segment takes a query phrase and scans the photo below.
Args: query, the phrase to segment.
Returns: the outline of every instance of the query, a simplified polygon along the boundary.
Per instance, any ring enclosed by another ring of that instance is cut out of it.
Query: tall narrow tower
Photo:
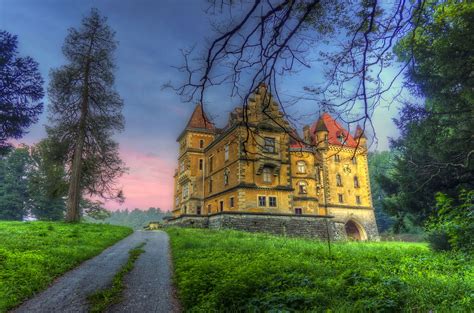
[[[204,111],[202,104],[197,104],[185,128],[177,139],[179,146],[178,167],[175,173],[174,198],[173,215],[192,214],[203,214],[204,189],[203,186],[205,167],[204,149],[214,140],[216,133],[216,129],[214,125],[208,118]]]

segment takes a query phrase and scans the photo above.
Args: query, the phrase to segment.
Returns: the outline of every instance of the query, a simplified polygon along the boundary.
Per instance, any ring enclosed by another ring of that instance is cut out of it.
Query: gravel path
[[[179,308],[175,299],[171,282],[169,251],[167,234],[163,232],[150,232],[138,231],[113,246],[106,249],[99,255],[87,261],[58,279],[50,287],[33,298],[27,301],[12,312],[23,312],[48,313],[59,312],[63,313],[76,312],[88,312],[87,296],[92,293],[109,285],[115,275],[126,262],[128,258],[128,252],[142,242],[147,242],[143,249],[145,250],[136,261],[134,270],[127,275],[125,282],[127,287],[125,293],[123,302],[115,307],[110,312],[178,312]]]

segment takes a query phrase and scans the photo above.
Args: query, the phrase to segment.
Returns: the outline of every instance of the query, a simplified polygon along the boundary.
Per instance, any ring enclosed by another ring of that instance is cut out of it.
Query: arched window
[[[272,181],[272,169],[269,167],[264,167],[263,170],[263,181],[266,183],[271,183]]]
[[[354,186],[355,188],[359,188],[360,187],[358,177],[356,176],[354,176]]]
[[[227,169],[225,169],[224,172],[224,185],[228,185],[229,181],[229,177],[230,171]]]
[[[306,173],[306,162],[302,161],[297,161],[297,172],[300,173]]]
[[[299,181],[298,184],[298,189],[300,194],[306,194],[307,192],[307,182],[305,181]]]
[[[336,185],[340,187],[342,186],[342,181],[341,176],[338,172],[336,175]]]

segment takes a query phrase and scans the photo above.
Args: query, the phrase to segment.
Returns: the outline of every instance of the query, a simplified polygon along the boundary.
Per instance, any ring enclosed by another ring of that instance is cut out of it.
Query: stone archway
[[[347,237],[349,240],[353,240],[358,241],[367,239],[365,232],[362,226],[353,220],[348,220],[345,225],[345,229]]]

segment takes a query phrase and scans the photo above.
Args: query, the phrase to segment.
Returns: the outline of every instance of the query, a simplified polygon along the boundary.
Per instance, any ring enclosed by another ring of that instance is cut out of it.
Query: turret
[[[311,138],[310,127],[309,125],[305,125],[303,128],[303,135],[304,141],[306,144],[310,144],[311,142]]]
[[[316,124],[314,128],[315,140],[315,144],[317,148],[326,149],[328,146],[328,130],[322,117],[320,117]]]
[[[355,140],[358,144],[358,146],[365,148],[367,147],[367,138],[366,138],[364,130],[362,129],[360,125],[357,125],[354,137]]]

